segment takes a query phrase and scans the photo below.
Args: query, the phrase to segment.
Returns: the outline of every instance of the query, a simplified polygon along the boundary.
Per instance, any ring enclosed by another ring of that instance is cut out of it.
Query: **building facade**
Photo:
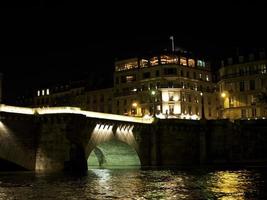
[[[162,55],[145,58],[137,58],[120,61],[115,63],[114,84],[114,91],[115,113],[120,114],[135,116],[155,115],[159,117],[167,118],[172,117],[174,118],[199,119],[202,114],[202,105],[204,108],[206,119],[214,119],[218,117],[216,106],[217,102],[216,88],[216,84],[212,82],[212,76],[209,64],[203,60],[179,54],[170,54],[168,55]]]
[[[236,59],[232,58],[228,58],[228,60],[222,62],[222,66],[219,71],[220,79],[218,83],[219,88],[221,96],[220,115],[221,118],[240,119],[245,119],[249,118],[253,119],[258,118],[267,117],[267,107],[266,102],[262,101],[261,98],[262,95],[266,95],[267,83],[267,71],[266,67],[267,63],[265,52],[259,52],[259,54],[251,54],[246,57],[240,56]]]

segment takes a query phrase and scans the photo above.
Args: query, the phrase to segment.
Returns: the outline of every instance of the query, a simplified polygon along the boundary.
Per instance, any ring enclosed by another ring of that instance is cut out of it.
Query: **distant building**
[[[218,83],[219,88],[221,96],[220,118],[224,118],[237,119],[258,118],[267,117],[267,107],[266,102],[263,101],[261,97],[262,95],[266,95],[267,89],[267,67],[266,69],[267,62],[266,58],[265,51],[262,51],[256,54],[250,54],[246,56],[240,56],[233,58],[229,58],[225,61],[222,62],[222,66],[219,71],[220,79]]]

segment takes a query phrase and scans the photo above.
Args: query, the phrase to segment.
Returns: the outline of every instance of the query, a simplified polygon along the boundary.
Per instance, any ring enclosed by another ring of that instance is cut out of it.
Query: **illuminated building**
[[[222,61],[222,66],[219,71],[220,80],[218,84],[221,95],[221,111],[220,115],[221,118],[238,119],[254,119],[267,117],[266,93],[267,91],[267,69],[266,67],[267,63],[266,56],[264,51],[254,54],[249,54],[247,57],[241,56],[235,59],[229,57],[227,61]],[[265,102],[264,99],[264,95],[265,97]]]
[[[218,97],[215,92],[216,84],[212,82],[212,76],[209,64],[202,59],[200,59],[176,53],[174,54],[154,56],[145,58],[136,58],[120,61],[115,63],[114,84],[114,99],[116,108],[115,113],[119,114],[139,116],[151,115],[155,114],[160,117],[167,118],[200,118],[202,110],[201,92],[203,92],[205,116],[208,119],[214,119],[218,117],[216,106]],[[136,106],[133,107],[134,102]]]

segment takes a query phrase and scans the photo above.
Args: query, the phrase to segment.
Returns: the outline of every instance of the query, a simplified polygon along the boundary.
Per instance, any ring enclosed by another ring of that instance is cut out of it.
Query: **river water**
[[[54,174],[48,174],[28,172],[0,172],[0,200],[40,200],[44,199],[67,200],[82,200],[97,199],[101,200],[108,199],[188,199],[192,200],[211,199],[233,200],[254,199],[267,199],[267,191],[265,191],[267,179],[267,173],[266,168],[227,169],[195,168],[191,169],[181,170],[164,169],[160,170],[152,169],[141,170],[141,169],[90,169],[87,174],[82,175]]]

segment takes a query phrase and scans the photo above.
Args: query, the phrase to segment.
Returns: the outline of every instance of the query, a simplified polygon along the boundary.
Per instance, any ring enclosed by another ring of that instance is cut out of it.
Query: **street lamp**
[[[221,95],[222,98],[225,98],[226,97],[226,93],[224,92],[222,92]]]
[[[225,91],[221,93],[221,96],[223,100],[221,114],[220,112],[221,116],[222,117],[223,117],[224,109],[230,108],[230,93],[227,91]],[[228,97],[228,107],[227,104],[227,100],[226,100]]]
[[[153,98],[153,117],[157,116],[156,115],[156,107],[155,103],[156,99],[156,92],[157,91],[153,90],[152,89],[151,94]]]
[[[137,102],[133,102],[132,105],[131,114],[134,115],[132,114],[136,115],[137,111],[136,110],[138,105]]]
[[[201,119],[205,120],[203,119],[205,119],[204,106],[204,96],[203,92],[200,92],[201,98],[202,111],[201,115]]]

